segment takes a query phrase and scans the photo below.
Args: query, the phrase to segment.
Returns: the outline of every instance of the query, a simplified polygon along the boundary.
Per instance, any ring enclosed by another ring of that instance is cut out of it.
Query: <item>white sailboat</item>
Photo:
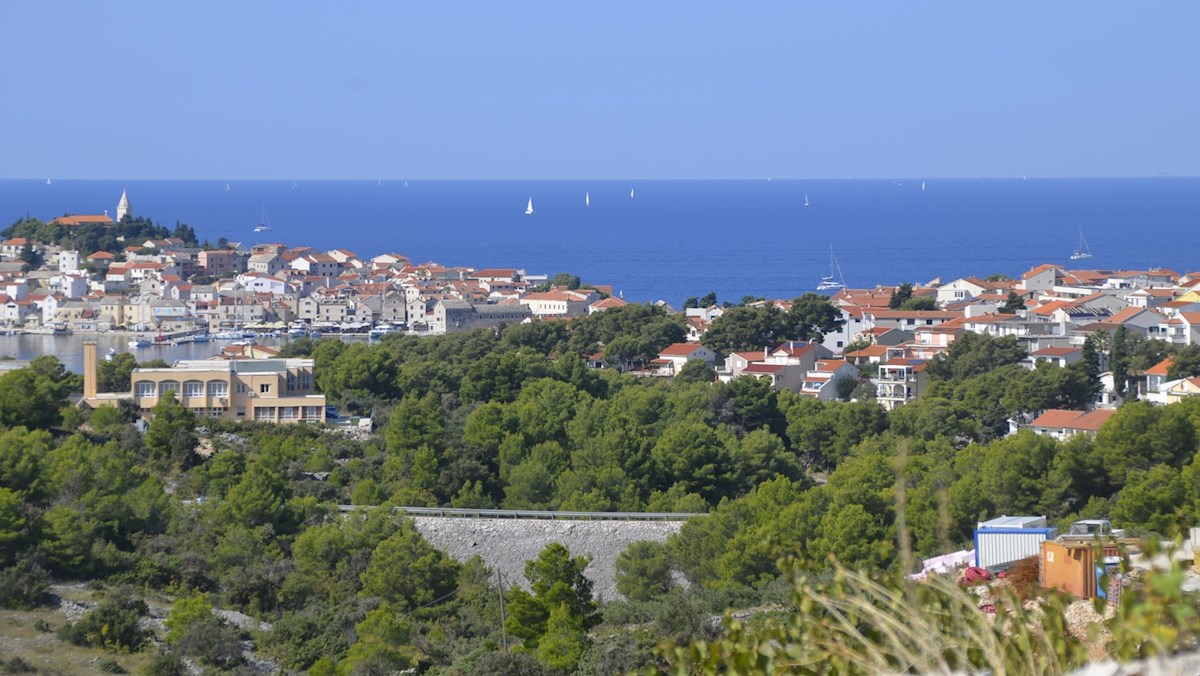
[[[924,192],[926,188],[926,184],[924,180],[923,180],[921,184],[921,191]]]
[[[1079,230],[1079,244],[1077,248],[1070,257],[1071,260],[1091,259],[1093,256],[1087,244],[1082,232],[1081,227]]]
[[[832,243],[830,245],[830,260],[829,275],[822,277],[821,281],[816,288],[820,291],[840,290],[846,288],[840,267],[834,254]]]
[[[590,206],[590,194],[589,192],[585,192],[585,206]]]
[[[254,228],[254,232],[260,232],[267,231],[271,230],[271,229],[265,208],[263,208],[262,215],[259,224]]]
[[[632,189],[630,191],[630,198],[633,199],[635,195],[635,191],[636,190]]]
[[[803,206],[808,207],[810,204],[809,199],[806,192],[805,191],[804,197],[804,201]]]
[[[227,183],[224,188],[225,191],[230,191],[231,189],[230,185]]]
[[[534,214],[534,209],[531,196],[528,201],[527,206],[525,211],[525,215],[530,215]]]
[[[49,178],[47,178],[46,183],[46,185],[52,185],[52,180]]]

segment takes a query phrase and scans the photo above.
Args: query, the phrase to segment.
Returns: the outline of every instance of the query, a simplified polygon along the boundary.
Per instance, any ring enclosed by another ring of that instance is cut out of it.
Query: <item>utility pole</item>
[[[505,653],[509,652],[506,630],[505,626],[506,622],[506,614],[504,596],[504,590],[503,575],[497,571],[498,589],[500,606],[502,645]]]

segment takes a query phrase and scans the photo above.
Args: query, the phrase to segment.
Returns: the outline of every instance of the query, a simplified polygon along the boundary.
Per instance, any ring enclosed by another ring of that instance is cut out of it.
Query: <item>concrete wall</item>
[[[664,542],[668,536],[679,531],[684,522],[676,521],[606,521],[515,519],[486,519],[443,517],[416,517],[414,521],[417,529],[430,543],[461,562],[477,554],[494,570],[502,574],[506,585],[517,584],[529,588],[523,573],[525,562],[537,557],[541,550],[552,542],[561,542],[573,556],[590,555],[593,559],[584,574],[594,583],[594,595],[599,600],[621,599],[614,581],[616,557],[632,542],[643,540]]]

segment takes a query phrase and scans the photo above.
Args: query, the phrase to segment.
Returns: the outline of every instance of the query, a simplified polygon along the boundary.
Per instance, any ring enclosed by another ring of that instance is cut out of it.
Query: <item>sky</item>
[[[1139,2],[1093,0],[979,2],[916,0],[710,2],[705,0],[409,1],[206,0],[202,2],[3,0],[0,5],[6,55],[0,58],[0,178],[418,179],[763,178],[1200,175],[1200,39],[1200,4],[1194,0]]]

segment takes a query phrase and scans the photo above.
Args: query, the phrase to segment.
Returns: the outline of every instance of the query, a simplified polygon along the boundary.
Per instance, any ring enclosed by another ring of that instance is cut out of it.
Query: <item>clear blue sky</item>
[[[660,178],[1200,175],[1200,2],[911,0],[720,2],[668,0],[417,2],[383,0],[347,2],[207,0],[197,2],[2,0],[5,55],[0,61],[0,178]]]

